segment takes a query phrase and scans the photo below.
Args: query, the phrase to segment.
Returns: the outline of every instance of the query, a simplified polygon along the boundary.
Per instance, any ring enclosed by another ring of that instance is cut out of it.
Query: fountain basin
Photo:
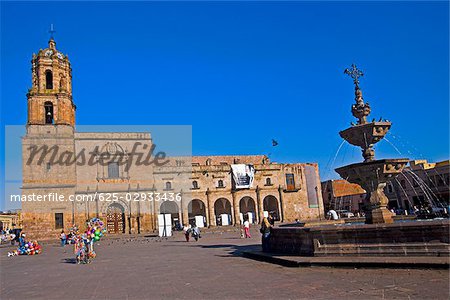
[[[360,147],[364,149],[376,143],[382,139],[386,135],[389,130],[391,126],[391,122],[372,122],[363,124],[355,125],[349,128],[339,132],[340,136],[352,145]]]
[[[345,166],[335,169],[336,172],[343,178],[352,183],[358,184],[368,192],[376,190],[379,184],[387,182],[392,177],[401,173],[409,161],[406,157],[399,159],[388,159],[376,160],[368,162],[357,163]]]
[[[441,256],[448,257],[450,253],[449,234],[450,220],[438,220],[436,221],[416,221],[387,224],[370,224],[339,226],[330,225],[307,228],[289,227],[277,227],[272,229],[270,240],[270,252],[294,255],[309,256]]]

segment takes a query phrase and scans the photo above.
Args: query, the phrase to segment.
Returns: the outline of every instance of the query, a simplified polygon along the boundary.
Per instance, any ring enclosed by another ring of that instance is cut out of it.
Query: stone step
[[[423,251],[403,251],[405,252],[397,251],[372,251],[364,250],[359,252],[351,251],[345,251],[341,252],[337,251],[325,251],[323,252],[321,251],[313,253],[315,257],[342,256],[376,256],[376,257],[389,255],[388,256],[402,257],[406,256],[415,257],[422,257],[426,256],[435,257],[447,257],[450,255],[450,251],[436,251],[438,252],[433,251],[429,252]]]
[[[344,244],[340,245],[336,244],[330,245],[316,245],[314,253],[314,256],[335,256],[375,256],[379,255],[400,256],[450,256],[450,245],[443,243],[412,243],[410,244],[364,244],[360,245],[354,244]]]
[[[377,249],[381,248],[388,249],[402,249],[406,248],[411,249],[421,249],[425,248],[434,249],[450,249],[450,244],[442,243],[385,243],[383,244],[338,244],[318,245],[318,249],[326,248],[327,249],[356,249],[354,248],[363,249]]]

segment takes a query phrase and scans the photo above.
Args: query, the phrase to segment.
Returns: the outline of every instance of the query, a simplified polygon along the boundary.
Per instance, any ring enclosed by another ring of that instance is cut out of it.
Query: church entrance
[[[124,209],[121,205],[117,203],[113,203],[108,207],[107,212],[107,229],[108,233],[125,233],[125,214]]]

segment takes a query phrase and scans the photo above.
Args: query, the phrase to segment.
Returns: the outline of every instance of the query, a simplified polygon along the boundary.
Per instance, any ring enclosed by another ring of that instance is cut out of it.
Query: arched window
[[[266,184],[267,186],[272,185],[271,180],[272,179],[268,177],[267,179],[266,177]]]
[[[171,190],[172,188],[171,182],[166,182],[165,185],[165,189],[167,190]]]
[[[218,183],[218,187],[224,187],[224,185],[223,180],[219,180]]]
[[[53,89],[53,78],[52,71],[48,70],[45,72],[46,84],[46,89]]]
[[[198,189],[198,182],[197,181],[193,181],[192,183],[193,189]]]
[[[108,178],[119,178],[119,166],[117,162],[110,162],[108,165]]]
[[[53,124],[54,119],[53,108],[53,103],[48,101],[44,103],[45,113],[45,124]]]

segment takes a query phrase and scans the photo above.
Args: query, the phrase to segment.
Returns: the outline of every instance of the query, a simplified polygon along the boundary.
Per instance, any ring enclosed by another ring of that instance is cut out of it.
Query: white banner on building
[[[232,164],[231,167],[233,175],[233,179],[235,184],[235,189],[251,188],[254,178],[254,174],[255,170],[253,166],[254,165],[238,164]]]

